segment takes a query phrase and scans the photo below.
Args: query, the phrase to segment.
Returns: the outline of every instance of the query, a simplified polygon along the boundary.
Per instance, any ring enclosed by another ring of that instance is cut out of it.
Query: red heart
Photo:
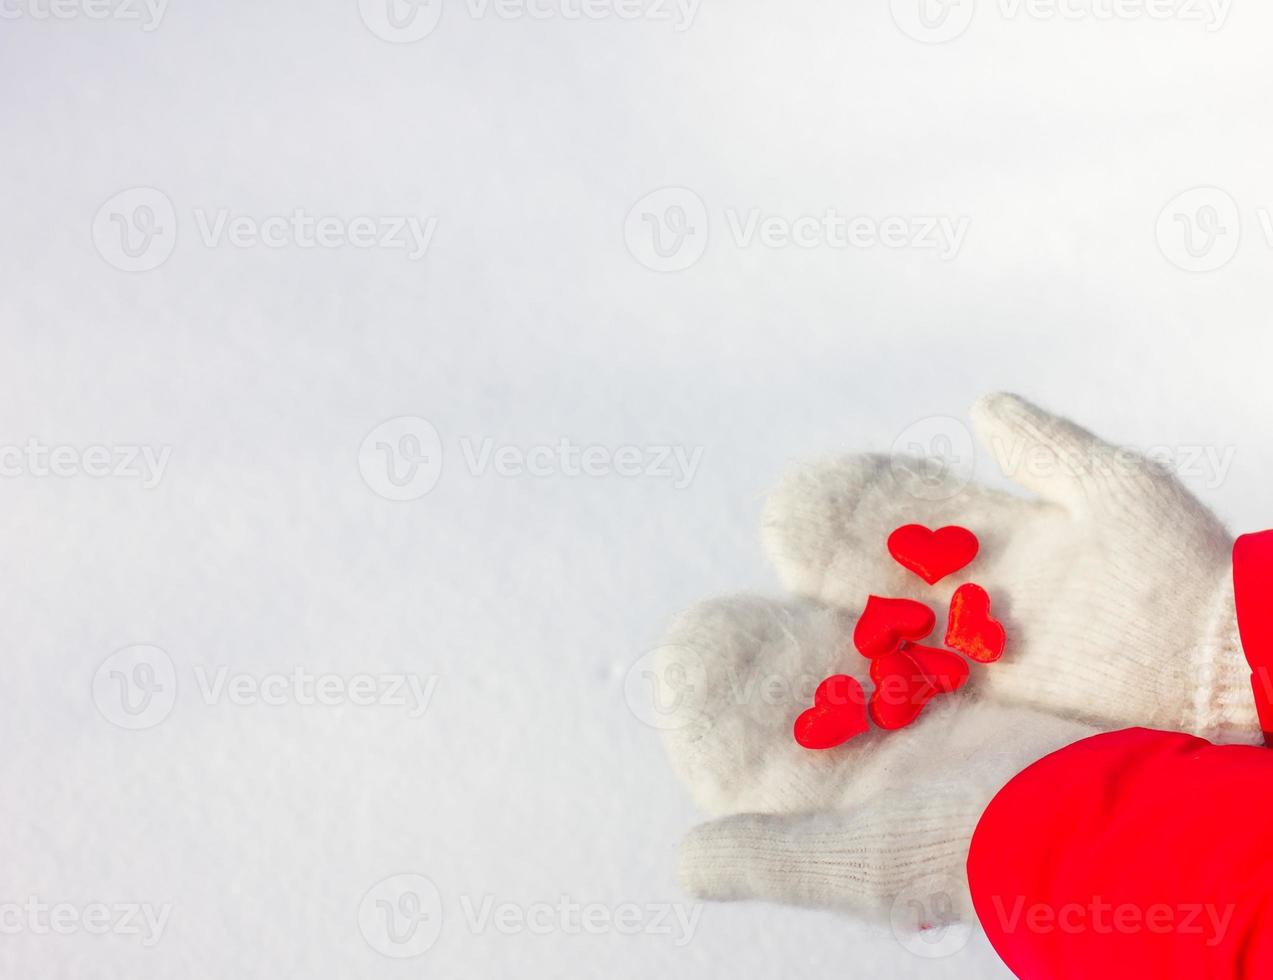
[[[944,649],[909,643],[904,649],[905,654],[911,658],[939,693],[951,693],[962,687],[969,677],[969,668],[967,662],[960,656]]]
[[[907,653],[898,651],[873,660],[870,669],[871,677],[875,684],[869,703],[869,715],[881,729],[894,730],[908,726],[920,713],[929,701],[939,692],[937,687],[919,666]]]
[[[858,681],[847,675],[833,675],[821,682],[814,694],[814,706],[800,714],[794,724],[794,738],[801,746],[811,749],[827,749],[835,747],[868,730],[864,692]]]
[[[968,529],[955,525],[945,526],[934,531],[920,524],[908,524],[893,530],[887,541],[887,549],[896,561],[931,584],[967,565],[977,554],[979,545],[977,537]]]
[[[853,639],[855,647],[864,657],[875,658],[896,651],[904,640],[919,640],[928,636],[935,624],[935,616],[931,608],[921,602],[904,598],[890,598],[870,595],[854,629]]]
[[[990,616],[990,598],[984,589],[973,583],[966,583],[955,590],[951,600],[945,643],[979,663],[993,663],[1002,657],[1006,642],[1004,626]]]
[[[968,665],[957,655],[942,649],[907,643],[901,650],[872,660],[870,674],[875,686],[869,704],[869,714],[880,728],[894,730],[907,726],[916,718],[931,699],[939,693],[950,693],[959,689],[969,677]]]

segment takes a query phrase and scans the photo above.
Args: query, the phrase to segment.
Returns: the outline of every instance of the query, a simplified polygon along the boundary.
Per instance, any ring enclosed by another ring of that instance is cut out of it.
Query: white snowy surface
[[[123,14],[122,0],[60,0],[65,19],[39,17],[49,0],[0,2],[0,322],[2,330],[0,545],[6,558],[0,772],[0,977],[126,980],[306,977],[1006,978],[980,935],[952,957],[923,959],[882,930],[821,913],[751,904],[704,906],[689,940],[659,932],[646,905],[696,914],[674,879],[677,839],[699,817],[625,697],[625,677],[677,610],[710,593],[777,588],[755,533],[763,494],[790,460],[845,449],[888,449],[994,388],[1015,389],[1131,445],[1169,447],[1192,485],[1239,530],[1269,522],[1273,254],[1260,221],[1273,204],[1266,4],[1234,2],[1221,29],[1176,16],[1123,15],[1041,18],[1004,0],[981,0],[968,31],[945,44],[921,44],[898,28],[888,2],[703,0],[687,30],[653,17],[570,19],[578,0],[553,0],[548,17],[481,15],[451,0],[432,34],[414,43],[387,43],[366,26],[356,0],[170,3],[157,24],[86,17],[85,3]],[[824,214],[967,217],[971,223],[955,257],[917,248],[737,245],[729,216]],[[199,225],[223,210],[258,221],[302,209],[310,215],[437,218],[423,258],[384,248],[207,245]],[[663,476],[514,475],[471,466],[465,448],[557,446],[563,440],[610,456],[626,446],[703,450],[688,486]],[[638,199],[668,185],[694,191],[711,227],[702,259],[680,271],[652,272],[624,219]],[[375,492],[376,439],[359,467],[363,437],[396,417],[426,418],[437,430],[432,491],[398,503]],[[105,203],[136,186],[166,194],[176,220],[175,249],[156,269],[126,273]],[[420,718],[402,705],[308,704],[272,676],[408,674],[435,688]],[[116,726],[122,706],[115,650],[157,645],[173,664],[176,703],[137,731]],[[439,903],[411,949],[376,933],[378,882],[430,880]],[[1179,268],[1224,257],[1238,230],[1223,195],[1187,201],[1214,251],[1188,255],[1171,199],[1197,185],[1221,187],[1240,208],[1241,241],[1231,261],[1208,273]],[[170,450],[161,479],[88,476],[92,448]],[[605,911],[640,905],[636,936],[604,923],[592,935],[538,906],[563,900]],[[202,687],[239,674],[283,692],[279,705]],[[114,919],[129,904],[167,915],[157,943]],[[29,441],[72,448],[58,477],[23,462]],[[532,914],[536,927],[470,921],[484,906]],[[46,930],[28,901],[65,906],[60,930]],[[82,921],[108,905],[108,935]],[[1190,464],[1196,446],[1226,465]]]

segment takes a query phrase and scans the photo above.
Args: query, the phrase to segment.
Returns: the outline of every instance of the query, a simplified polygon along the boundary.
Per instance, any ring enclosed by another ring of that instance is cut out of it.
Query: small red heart
[[[976,556],[979,546],[977,537],[969,530],[960,526],[952,525],[933,530],[918,524],[908,524],[893,530],[887,541],[888,551],[897,562],[932,585],[945,576],[967,565]]]
[[[935,616],[931,608],[921,602],[904,598],[892,598],[870,595],[854,629],[853,639],[855,647],[864,657],[875,658],[897,651],[904,640],[919,640],[929,636],[935,624]]]
[[[821,682],[814,694],[814,706],[800,714],[794,724],[795,741],[807,749],[827,749],[835,747],[868,730],[865,695],[859,681],[847,675],[833,675]]]
[[[945,643],[979,663],[991,663],[997,661],[1003,654],[1006,642],[1004,626],[990,616],[990,598],[984,589],[973,583],[967,583],[956,589],[951,600]]]
[[[952,693],[962,687],[969,677],[969,668],[967,663],[961,656],[944,649],[909,643],[904,649],[905,654],[911,658],[939,693]]]
[[[869,714],[880,728],[894,730],[910,725],[935,695],[957,691],[967,680],[969,672],[966,662],[959,656],[946,650],[908,643],[900,650],[871,661],[870,674],[875,686],[869,704]]]
[[[908,726],[938,692],[938,688],[916,662],[906,652],[898,651],[873,660],[869,671],[875,684],[869,703],[869,716],[881,729],[894,730]]]

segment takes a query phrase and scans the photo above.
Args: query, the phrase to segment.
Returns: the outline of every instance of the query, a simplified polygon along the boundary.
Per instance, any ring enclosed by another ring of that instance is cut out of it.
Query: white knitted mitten
[[[1027,705],[1112,727],[1138,725],[1188,731],[1219,742],[1260,741],[1248,670],[1237,639],[1230,566],[1231,538],[1218,519],[1159,464],[1110,443],[1011,394],[984,397],[972,410],[973,427],[1005,473],[1039,499],[1025,499],[961,481],[951,472],[945,492],[920,462],[880,455],[852,455],[819,465],[795,467],[768,501],[765,518],[765,545],[789,589],[843,608],[859,608],[868,593],[919,598],[939,611],[938,641],[944,628],[940,618],[955,587],[972,580],[989,590],[993,614],[1007,628],[1007,648],[1001,662],[974,670],[972,682],[995,700]],[[910,523],[966,526],[980,538],[981,550],[972,564],[930,587],[890,558],[884,543],[893,528]]]
[[[1260,741],[1246,663],[1237,639],[1230,569],[1231,538],[1218,520],[1161,467],[1008,394],[984,398],[973,410],[974,427],[1006,473],[1040,499],[1029,500],[963,482],[951,472],[937,486],[923,462],[879,455],[856,455],[793,471],[767,503],[765,544],[787,585],[805,598],[790,603],[747,597],[705,602],[679,617],[659,655],[659,707],[673,766],[701,806],[718,819],[689,833],[682,850],[682,877],[691,894],[715,899],[762,898],[892,916],[895,925],[922,925],[969,915],[964,865],[971,833],[992,795],[1033,760],[1104,728],[1138,725],[1187,730],[1217,741]],[[1007,649],[998,663],[974,666],[962,691],[938,696],[907,729],[889,732],[873,729],[830,751],[805,750],[795,742],[791,726],[827,675],[851,673],[869,690],[868,662],[852,648],[852,626],[868,594],[916,597],[939,615],[931,643],[941,643],[950,594],[968,580],[986,587],[1007,634]],[[970,565],[930,586],[892,560],[884,544],[892,530],[910,523],[966,526],[980,538],[980,553]]]
[[[718,819],[692,830],[682,845],[681,876],[688,893],[704,898],[722,900],[753,898],[846,910],[865,917],[891,920],[895,928],[908,930],[971,918],[965,867],[972,831],[992,796],[1019,771],[1038,758],[1095,732],[1090,726],[1023,708],[985,702],[966,692],[938,696],[909,728],[891,732],[874,729],[831,751],[811,751],[796,744],[792,734],[793,717],[812,703],[813,688],[830,673],[848,673],[869,689],[868,664],[848,643],[853,616],[813,601],[782,602],[751,597],[707,601],[681,615],[662,649],[658,674],[666,684],[662,723],[673,766],[702,808]]]

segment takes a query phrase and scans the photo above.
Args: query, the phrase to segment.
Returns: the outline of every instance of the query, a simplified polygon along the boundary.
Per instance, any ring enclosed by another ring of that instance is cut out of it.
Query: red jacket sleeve
[[[1015,975],[1023,980],[1268,980],[1273,974],[1273,753],[1264,748],[1215,745],[1186,734],[1131,729],[1088,738],[1046,757],[1019,774],[991,801],[973,836],[968,865],[974,907],[990,941]]]

